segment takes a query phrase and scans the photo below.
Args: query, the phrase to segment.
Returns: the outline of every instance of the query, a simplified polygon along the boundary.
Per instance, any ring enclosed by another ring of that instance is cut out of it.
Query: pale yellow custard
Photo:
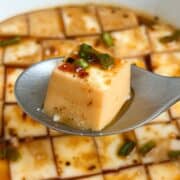
[[[55,68],[50,79],[44,105],[44,109],[47,114],[51,116],[54,116],[54,120],[66,123],[81,129],[101,130],[110,123],[126,101],[130,98],[130,63],[126,61],[120,60],[115,60],[113,67],[108,69],[104,69],[96,65],[90,65],[86,70],[87,75],[82,78],[77,73],[73,72],[65,72],[60,67],[64,66],[64,61],[59,66]]]

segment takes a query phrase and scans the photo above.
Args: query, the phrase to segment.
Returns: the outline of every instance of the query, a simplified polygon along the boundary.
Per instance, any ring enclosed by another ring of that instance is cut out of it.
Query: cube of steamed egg
[[[61,71],[58,67],[54,70],[50,79],[44,105],[44,109],[47,114],[56,118],[53,120],[59,120],[64,123],[80,129],[89,129],[97,131],[102,129],[112,121],[123,105],[130,97],[130,63],[123,60],[119,60],[112,69],[104,70],[98,67],[94,66],[90,66],[87,70],[88,76],[84,78],[81,78],[76,74]]]

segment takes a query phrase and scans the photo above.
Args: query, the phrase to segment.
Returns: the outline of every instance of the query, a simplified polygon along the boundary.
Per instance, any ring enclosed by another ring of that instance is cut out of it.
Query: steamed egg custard
[[[131,63],[125,60],[121,60],[113,57],[109,54],[98,51],[91,46],[85,43],[78,46],[78,48],[72,52],[69,56],[54,69],[49,81],[48,88],[44,104],[44,110],[49,116],[53,117],[53,121],[61,122],[69,125],[70,126],[85,130],[86,129],[97,131],[101,130],[107,126],[112,121],[124,104],[130,97],[130,87]],[[109,45],[112,42],[108,41]]]

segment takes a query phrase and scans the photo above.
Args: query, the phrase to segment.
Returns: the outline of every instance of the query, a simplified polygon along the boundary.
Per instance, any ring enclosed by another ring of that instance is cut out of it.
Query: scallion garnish
[[[85,61],[89,63],[94,62],[99,63],[102,67],[103,69],[107,69],[113,65],[114,63],[114,59],[108,54],[106,54],[98,52],[93,48],[89,45],[85,44],[82,44],[80,47],[79,54],[80,58],[84,59]]]
[[[85,60],[89,60],[91,57],[93,53],[94,55],[94,50],[93,49],[90,45],[86,44],[81,44],[80,46],[79,53],[79,57],[85,59]]]
[[[98,57],[100,61],[100,63],[103,69],[107,69],[113,65],[114,63],[114,59],[108,54],[99,54]]]
[[[171,35],[169,35],[162,37],[159,39],[161,43],[166,43],[174,41],[180,40],[180,30],[178,30],[174,31]]]
[[[4,147],[3,146],[0,150],[0,159],[6,159],[6,151]]]
[[[136,144],[134,141],[130,140],[126,140],[123,144],[118,151],[118,155],[121,156],[125,156],[129,155],[134,148]]]
[[[174,159],[176,159],[180,157],[180,150],[170,150],[168,153],[169,158]]]
[[[106,32],[102,33],[102,36],[101,37],[104,44],[108,47],[114,46],[113,45],[113,39],[110,33]]]
[[[9,39],[5,39],[0,41],[0,45],[1,47],[15,44],[20,42],[21,38],[22,37],[17,36]]]
[[[152,140],[151,140],[147,142],[140,147],[139,152],[143,155],[145,155],[153,149],[156,145],[156,143]]]
[[[18,151],[15,147],[8,145],[10,146],[4,147],[3,146],[0,150],[0,159],[6,159],[11,161],[15,161],[19,159],[20,157],[20,155]]]
[[[75,61],[74,63],[76,67],[80,67],[84,69],[86,69],[89,65],[87,61],[81,58],[76,60]]]

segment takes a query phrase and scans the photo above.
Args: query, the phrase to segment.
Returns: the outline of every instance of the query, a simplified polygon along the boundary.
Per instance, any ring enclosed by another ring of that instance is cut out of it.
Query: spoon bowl
[[[58,131],[70,134],[78,135],[91,136],[96,136],[109,135],[116,134],[131,130],[140,126],[150,121],[156,117],[180,99],[180,78],[175,78],[165,77],[158,75],[152,73],[133,65],[131,67],[131,86],[134,92],[134,96],[132,101],[125,112],[119,116],[117,116],[115,120],[103,130],[99,131],[82,130],[71,127],[62,123],[53,121],[53,118],[45,114],[42,109],[47,90],[48,84],[51,74],[53,70],[59,63],[64,58],[58,58],[56,59],[52,59],[38,63],[32,66],[23,72],[19,77],[16,82],[15,87],[15,92],[16,98],[18,103],[26,113],[34,119],[47,126],[48,127]]]

